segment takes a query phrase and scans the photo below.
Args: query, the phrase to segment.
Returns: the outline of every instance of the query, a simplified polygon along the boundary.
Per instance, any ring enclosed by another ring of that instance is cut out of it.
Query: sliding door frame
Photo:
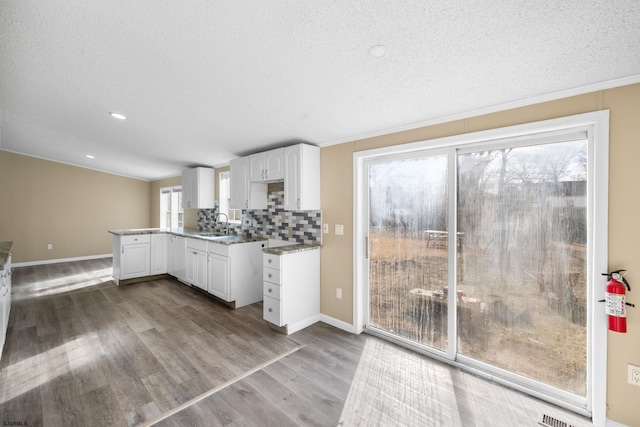
[[[354,233],[353,256],[354,268],[353,323],[356,333],[372,332],[366,328],[367,318],[368,291],[367,284],[369,271],[368,252],[368,214],[367,161],[380,156],[399,155],[428,150],[451,151],[449,174],[455,174],[455,168],[450,167],[456,162],[455,149],[472,150],[474,146],[492,144],[497,141],[524,139],[540,134],[571,132],[577,130],[586,130],[589,156],[588,169],[589,180],[587,193],[588,205],[593,207],[588,216],[587,226],[590,249],[587,265],[588,280],[591,284],[587,312],[587,347],[588,351],[587,380],[587,402],[585,406],[527,388],[501,377],[497,377],[462,363],[456,357],[456,343],[449,339],[447,352],[426,350],[405,339],[392,337],[393,341],[465,370],[469,371],[584,415],[591,416],[595,425],[603,425],[606,421],[607,324],[604,309],[598,305],[597,301],[604,298],[604,283],[600,274],[608,270],[608,216],[609,110],[595,112],[477,132],[357,152],[353,155],[354,201],[353,211]],[[450,212],[449,229],[454,231],[449,234],[449,246],[455,248],[455,217],[455,197],[450,197]],[[455,310],[449,310],[448,327],[456,327]],[[455,269],[449,272],[450,284],[455,284]],[[455,257],[455,251],[450,251],[449,257]],[[455,193],[455,187],[448,190]]]

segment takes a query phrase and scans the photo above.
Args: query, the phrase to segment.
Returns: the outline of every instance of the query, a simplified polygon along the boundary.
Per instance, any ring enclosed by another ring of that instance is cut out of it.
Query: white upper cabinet
[[[250,181],[254,182],[265,181],[276,181],[284,179],[284,168],[283,149],[280,148],[256,154],[249,156]]]
[[[204,168],[201,167],[197,168],[183,170],[182,175],[182,200],[183,208],[209,209],[214,208],[215,174],[214,168]]]
[[[249,208],[249,157],[242,157],[230,161],[230,197],[231,195],[230,206],[231,209],[245,209]]]
[[[231,209],[267,209],[267,184],[265,181],[255,182],[250,181],[250,156],[232,160],[230,163]]]
[[[320,210],[320,149],[314,146],[303,144],[296,145],[284,148],[284,210]]]
[[[320,210],[320,147],[304,144],[298,144],[292,146],[235,159],[230,162],[231,192],[231,209],[267,209],[267,182],[284,181],[284,210]]]

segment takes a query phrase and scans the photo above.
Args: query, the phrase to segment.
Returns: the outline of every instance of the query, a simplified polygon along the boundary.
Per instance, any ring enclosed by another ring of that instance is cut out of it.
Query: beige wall
[[[112,253],[110,229],[149,227],[149,182],[123,177],[7,152],[0,150],[0,198],[2,205],[0,209],[0,241],[13,241],[13,261],[18,263],[108,254]],[[53,244],[53,250],[46,249],[49,243]]]
[[[322,148],[321,159],[323,223],[330,223],[330,234],[324,235],[321,256],[321,310],[324,314],[351,324],[353,316],[353,252],[353,153],[358,151],[537,121],[606,109],[610,109],[610,172],[609,195],[609,269],[626,268],[632,289],[628,299],[638,306],[628,311],[628,334],[608,333],[607,403],[609,419],[628,425],[638,425],[638,403],[640,399],[640,388],[629,385],[626,380],[628,362],[640,366],[640,260],[635,243],[640,242],[640,201],[635,198],[640,177],[640,171],[635,164],[640,158],[640,84],[636,84],[582,95],[453,122]],[[337,236],[332,232],[335,223],[344,224],[345,236]],[[343,300],[335,299],[335,290],[338,286],[343,289]]]

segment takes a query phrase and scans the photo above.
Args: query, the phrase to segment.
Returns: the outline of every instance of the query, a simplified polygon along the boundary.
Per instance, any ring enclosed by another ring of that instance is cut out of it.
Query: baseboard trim
[[[350,333],[357,334],[356,330],[354,326],[341,320],[322,314],[320,316],[320,321]]]
[[[612,421],[608,419],[607,420],[606,426],[609,427],[630,427],[627,425],[623,424]]]
[[[77,257],[57,259],[45,260],[25,262],[16,263],[12,263],[12,267],[19,267],[50,264],[69,262],[96,259],[107,258],[111,258],[113,254],[103,254],[101,255],[96,255]]]

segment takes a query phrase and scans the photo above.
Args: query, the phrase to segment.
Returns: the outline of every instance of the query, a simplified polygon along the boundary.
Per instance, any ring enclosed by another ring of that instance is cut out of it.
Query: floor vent
[[[545,427],[575,427],[575,426],[566,422],[545,414],[542,414],[541,417],[540,421],[538,421],[538,424]]]

